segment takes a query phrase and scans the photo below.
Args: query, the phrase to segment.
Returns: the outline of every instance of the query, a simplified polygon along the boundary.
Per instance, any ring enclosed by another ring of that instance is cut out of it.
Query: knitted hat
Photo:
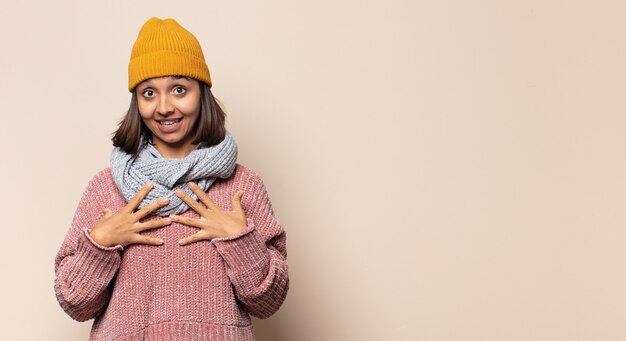
[[[172,18],[162,20],[156,17],[152,17],[143,25],[133,46],[130,61],[128,67],[128,88],[130,92],[140,83],[145,80],[154,77],[179,75],[190,77],[205,82],[210,88],[212,84],[209,71],[200,44],[193,34],[188,31]]]

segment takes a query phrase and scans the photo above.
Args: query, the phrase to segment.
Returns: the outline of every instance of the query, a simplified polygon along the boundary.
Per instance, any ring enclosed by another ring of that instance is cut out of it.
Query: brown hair
[[[203,142],[210,147],[223,141],[225,137],[225,125],[226,115],[211,92],[210,87],[202,81],[198,81],[200,88],[200,98],[201,104],[200,113],[194,125],[195,135],[192,142],[194,145]],[[120,148],[129,154],[136,154],[140,147],[140,139],[143,135],[145,143],[151,143],[151,137],[152,133],[144,123],[140,116],[137,103],[137,86],[132,90],[132,96],[130,106],[126,114],[118,124],[118,128],[112,138],[113,145]]]

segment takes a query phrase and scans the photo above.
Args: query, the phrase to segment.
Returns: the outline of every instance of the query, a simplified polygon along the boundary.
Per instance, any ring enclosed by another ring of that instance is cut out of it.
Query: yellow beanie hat
[[[143,25],[133,46],[128,71],[129,82],[128,87],[130,93],[140,83],[145,80],[154,77],[178,75],[191,77],[204,82],[210,87],[212,86],[210,75],[200,44],[193,34],[185,29],[173,19],[169,18],[162,20],[156,17],[152,17]]]

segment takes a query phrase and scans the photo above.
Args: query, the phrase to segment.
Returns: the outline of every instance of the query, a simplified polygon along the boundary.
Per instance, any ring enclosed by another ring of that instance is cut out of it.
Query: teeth
[[[161,121],[160,123],[163,125],[172,125],[178,122],[180,120],[174,120],[172,121]]]

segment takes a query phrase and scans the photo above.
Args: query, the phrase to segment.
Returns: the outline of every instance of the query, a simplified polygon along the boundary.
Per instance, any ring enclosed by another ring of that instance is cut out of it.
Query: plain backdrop
[[[626,340],[625,308],[626,304],[626,110],[626,3],[622,1],[371,0],[263,1],[1,1],[0,6],[0,143],[2,154],[0,319],[2,340],[87,340],[92,321],[80,323],[69,318],[58,305],[53,290],[53,262],[89,178],[109,164],[111,136],[131,99],[127,88],[127,68],[132,45],[142,24],[151,16],[172,17],[196,35],[202,45],[214,84],[212,90],[228,112],[227,126],[239,144],[239,162],[256,170],[267,186],[276,216],[286,229],[291,289],[282,309],[268,320],[254,320],[259,341],[434,340]]]

